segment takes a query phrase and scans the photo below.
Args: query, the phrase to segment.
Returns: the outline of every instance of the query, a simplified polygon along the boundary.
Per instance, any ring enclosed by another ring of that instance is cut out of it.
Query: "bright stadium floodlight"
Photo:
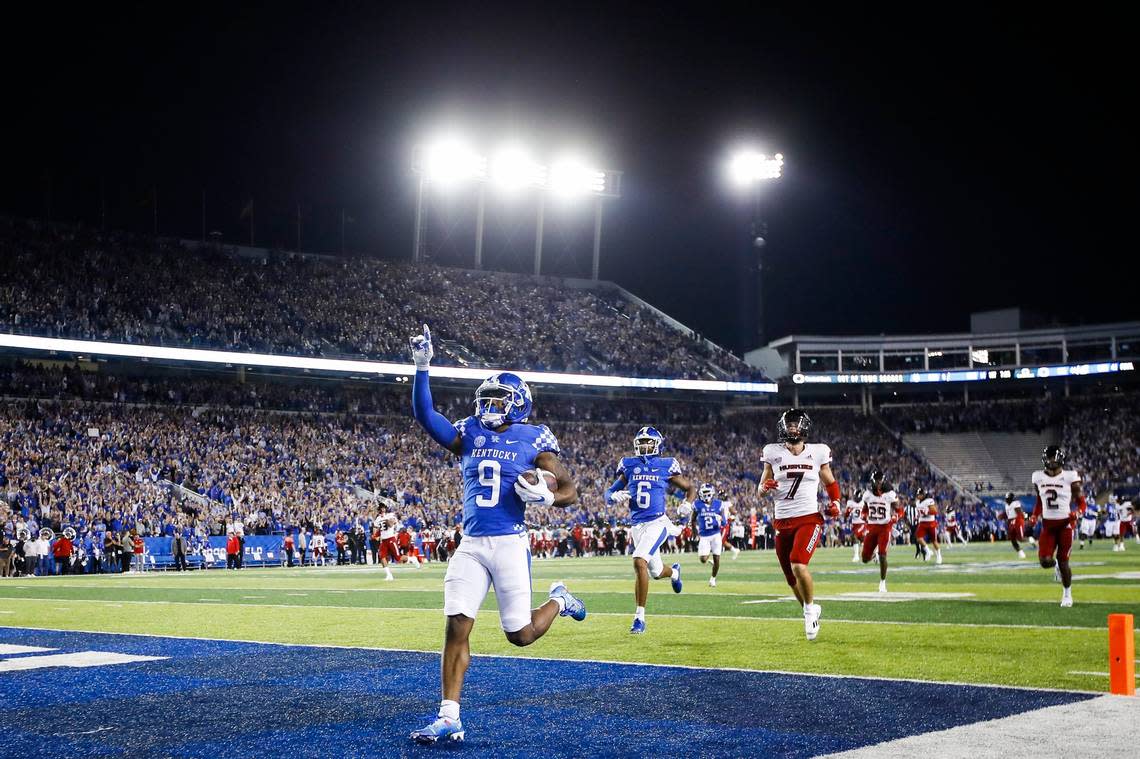
[[[531,158],[530,154],[522,146],[515,144],[507,144],[498,149],[494,154],[490,164],[489,178],[491,183],[503,190],[517,190],[530,187],[540,187],[545,183],[546,169]]]
[[[574,156],[566,156],[555,161],[551,167],[547,187],[551,194],[563,196],[574,196],[590,194],[603,195],[606,190],[606,172],[591,167],[588,163]]]
[[[603,202],[621,196],[622,171],[597,169],[589,162],[567,155],[547,166],[537,161],[521,146],[509,142],[495,152],[490,160],[455,133],[447,132],[433,140],[423,142],[413,151],[412,172],[418,177],[413,238],[413,262],[422,259],[426,190],[433,186],[446,189],[469,183],[477,184],[474,268],[481,269],[486,195],[488,185],[506,192],[531,189],[537,200],[534,274],[541,274],[544,205],[548,196],[561,199],[593,196],[595,217],[592,274],[594,281],[599,278]]]
[[[461,137],[449,135],[427,143],[418,153],[417,169],[426,182],[443,186],[452,186],[467,181],[484,179],[486,171],[486,159],[480,155]]]
[[[728,163],[728,177],[735,186],[741,188],[748,188],[759,182],[778,179],[781,175],[784,159],[781,153],[770,156],[751,149],[746,149],[733,154]]]

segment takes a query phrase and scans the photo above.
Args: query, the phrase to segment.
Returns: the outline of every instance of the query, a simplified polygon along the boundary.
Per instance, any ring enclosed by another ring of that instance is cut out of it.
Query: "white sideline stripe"
[[[1043,626],[1020,624],[891,621],[877,620],[860,620],[837,618],[825,618],[824,621],[834,624],[855,624],[996,629],[1104,631],[1103,627],[1060,625]],[[205,601],[214,601],[216,605],[228,605],[263,608],[347,610],[379,612],[387,611],[402,612],[417,612],[443,614],[443,608],[306,604],[264,604],[248,605],[217,599],[199,599]],[[788,617],[770,617],[691,614],[652,614],[652,618],[663,619],[733,620],[759,622],[802,622],[802,616]],[[199,605],[193,601],[166,601],[122,600],[125,604],[160,605]],[[589,612],[594,616],[630,617],[629,612]],[[0,602],[7,600],[20,600],[51,601],[57,599],[32,597],[0,597]],[[106,603],[99,599],[71,599],[81,603]],[[1140,628],[1135,628],[1135,632],[1140,632]]]
[[[982,683],[976,683],[908,678],[893,678],[871,675],[830,674],[781,670],[767,670],[732,667],[703,667],[692,665],[668,664],[597,659],[565,658],[476,653],[471,655],[476,658],[547,661],[552,662],[576,662],[703,671],[723,671],[825,678],[868,680],[886,682],[907,682],[924,684],[1006,689],[1039,692],[1052,692],[1103,695],[1103,691],[1096,691]],[[201,636],[114,632],[65,628],[25,627],[0,625],[0,629],[27,630],[53,632],[67,632],[152,638],[238,643],[292,647],[399,652],[420,654],[433,652],[420,649],[367,646],[352,646],[340,644],[321,644],[266,641],[232,638],[213,638]]]
[[[388,592],[411,593],[442,593],[442,586],[430,588],[386,585],[372,588],[348,588],[340,590],[331,590],[316,588],[243,586],[230,586],[219,588],[213,585],[183,587],[163,586],[148,588],[144,590],[165,590],[202,589],[232,591],[247,591],[251,590],[277,592],[307,590],[312,593],[320,592],[333,593],[362,593],[383,594]],[[956,598],[934,599],[968,603],[979,603],[1058,604],[1056,599],[1009,599],[978,597],[972,598]],[[772,596],[772,601],[752,601],[756,603],[793,600],[795,596],[785,596],[775,593],[770,594],[750,592],[718,591],[700,593],[700,597],[736,597],[753,598],[767,595]],[[85,583],[39,583],[34,585],[18,584],[0,585],[0,592],[6,587],[18,589],[45,588],[68,588],[103,589],[101,585]],[[630,590],[597,590],[588,592],[588,596],[612,595],[629,596]],[[1120,601],[1107,601],[1078,599],[1081,605],[1099,605],[1112,606],[1119,605]],[[844,598],[839,595],[817,597],[822,600],[832,600],[844,602],[853,602],[867,599],[855,597]],[[0,599],[19,599],[25,597],[0,595]],[[891,593],[901,595],[920,591],[891,591]],[[864,591],[870,596],[876,595],[877,591]],[[598,578],[582,578],[588,582]],[[731,582],[750,582],[746,580],[734,580]],[[345,568],[345,571],[358,571]],[[533,591],[540,595],[542,591]],[[850,591],[854,594],[860,591]]]
[[[0,335],[0,346],[32,350],[173,360],[203,363],[240,365],[403,376],[413,376],[416,370],[413,364],[343,359],[331,359],[286,355],[169,347],[18,335],[5,333]],[[509,369],[528,382],[606,387],[627,387],[739,392],[776,393],[779,385],[772,382],[698,380],[652,378],[531,371]],[[473,369],[458,367],[431,367],[431,376],[458,379],[481,380],[501,369]]]
[[[29,646],[10,644],[0,644],[0,655],[11,655],[27,653],[38,653],[56,650],[55,648],[48,648],[33,646]]]
[[[1005,752],[1018,756],[1063,756],[1067,759],[1101,759],[1116,755],[1128,755],[1134,737],[1126,726],[1140,724],[1140,698],[1102,695],[1091,700],[1042,708],[1006,717],[898,739],[826,756],[832,759],[880,759],[893,756],[936,756],[940,759],[975,759],[979,757],[1000,755]]]
[[[0,661],[0,672],[20,671],[50,667],[69,667],[78,668],[167,659],[170,657],[158,656],[130,655],[110,652],[88,651],[81,652],[25,657]]]
[[[1072,674],[1088,676],[1096,676],[1109,677],[1111,673],[1105,672],[1079,671],[1069,671],[1068,674]],[[1140,674],[1136,674],[1135,677],[1140,679]]]

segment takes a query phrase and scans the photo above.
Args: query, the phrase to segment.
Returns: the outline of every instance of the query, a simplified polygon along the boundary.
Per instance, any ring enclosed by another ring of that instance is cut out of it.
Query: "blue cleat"
[[[465,734],[461,720],[452,720],[444,717],[440,717],[427,726],[411,733],[410,738],[417,743],[423,745],[430,745],[440,742],[460,742],[464,740]]]
[[[577,621],[581,621],[586,618],[587,614],[586,608],[583,602],[575,597],[568,591],[563,582],[560,581],[552,583],[549,593],[549,599],[561,598],[564,602],[564,607],[559,616],[568,616]]]
[[[637,618],[635,618],[632,625],[630,629],[630,634],[644,634],[646,627],[644,620]]]
[[[671,565],[671,567],[673,573],[671,577],[671,582],[674,593],[682,593],[681,565],[679,563],[675,563]]]

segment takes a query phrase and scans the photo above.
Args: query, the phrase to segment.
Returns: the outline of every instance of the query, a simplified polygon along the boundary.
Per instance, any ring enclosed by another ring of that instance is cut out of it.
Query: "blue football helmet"
[[[709,483],[706,483],[701,485],[698,491],[698,496],[701,501],[705,503],[710,503],[715,497],[715,489],[713,485]]]
[[[636,456],[654,456],[659,454],[664,442],[664,438],[662,434],[653,427],[647,426],[640,429],[634,439],[634,451]]]
[[[494,428],[504,424],[525,422],[529,418],[533,404],[532,396],[528,386],[520,377],[512,373],[500,373],[491,376],[480,385],[475,394],[475,416],[487,427]]]

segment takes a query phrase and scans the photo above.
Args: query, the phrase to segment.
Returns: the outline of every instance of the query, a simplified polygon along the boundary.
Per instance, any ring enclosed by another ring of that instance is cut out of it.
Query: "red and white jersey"
[[[421,541],[424,543],[434,543],[435,540],[430,530],[424,528],[420,534]]]
[[[1019,501],[1015,500],[1013,502],[1006,504],[1005,511],[1005,517],[1008,523],[1015,523],[1024,519],[1024,511]]]
[[[1118,509],[1121,520],[1127,522],[1134,521],[1136,515],[1135,508],[1131,501],[1124,501],[1118,505]]]
[[[1067,519],[1070,515],[1072,496],[1072,484],[1081,482],[1081,476],[1074,470],[1063,470],[1055,476],[1051,476],[1042,470],[1036,470],[1032,476],[1032,482],[1036,489],[1041,501],[1043,519]]]
[[[380,536],[381,540],[388,540],[396,537],[396,527],[399,518],[392,514],[383,514],[378,517],[381,532]]]
[[[888,524],[892,520],[898,499],[896,494],[893,490],[877,495],[867,489],[863,494],[861,503],[865,513],[865,519],[868,524]]]
[[[820,483],[820,471],[822,466],[830,464],[832,457],[829,445],[807,442],[799,454],[795,454],[784,444],[770,444],[763,446],[762,461],[770,466],[779,488],[771,492],[775,502],[775,519],[786,519],[819,513],[818,491]]]
[[[946,515],[946,526],[948,530],[957,528],[957,520],[956,513],[952,511],[948,511]]]
[[[849,499],[846,504],[846,511],[852,525],[864,524],[864,520],[862,514],[862,502],[857,502],[852,499]]]
[[[313,535],[311,545],[314,550],[318,549],[322,550],[326,548],[326,539],[323,533],[318,532]]]
[[[934,499],[929,497],[916,504],[916,512],[919,522],[932,522],[936,521],[937,511],[937,505]]]

